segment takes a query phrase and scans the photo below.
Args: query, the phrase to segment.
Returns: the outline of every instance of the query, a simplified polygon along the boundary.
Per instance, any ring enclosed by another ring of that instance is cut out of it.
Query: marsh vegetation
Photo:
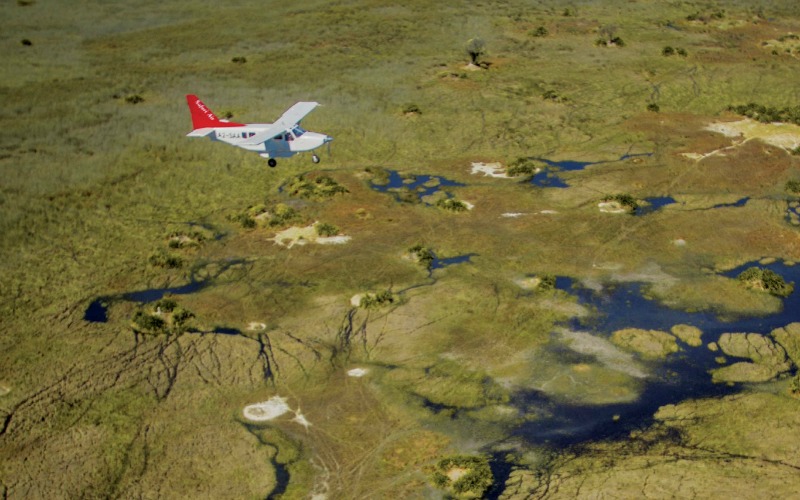
[[[798,2],[775,0],[758,10],[740,0],[720,6],[619,0],[600,4],[379,1],[285,3],[239,2],[52,3],[21,0],[0,5],[4,50],[0,151],[0,279],[0,493],[10,498],[97,497],[420,497],[440,485],[439,493],[514,498],[594,492],[600,496],[790,496],[798,490],[796,375],[799,330],[786,322],[774,333],[753,326],[677,376],[669,363],[722,337],[719,331],[623,324],[654,305],[670,305],[652,318],[689,310],[733,320],[786,314],[796,295],[764,272],[743,282],[720,273],[767,256],[800,263],[798,227],[786,223],[785,204],[795,202],[800,166],[796,142],[781,146],[708,127],[743,115],[795,124],[798,62],[791,33],[800,32]],[[219,115],[249,123],[273,119],[297,100],[323,103],[302,125],[337,138],[319,166],[301,154],[270,170],[258,155],[184,137],[191,127],[184,96],[191,92],[221,106]],[[595,204],[607,194],[627,208],[654,195],[673,196],[675,205],[642,218],[602,214]],[[474,162],[505,164],[508,176],[531,177],[543,166],[558,172],[559,186],[470,174]],[[271,421],[248,421],[244,407],[283,396],[292,411]],[[597,304],[634,281],[626,298],[638,307],[609,319]],[[598,443],[580,432],[586,416],[601,415],[619,431]],[[652,389],[686,382],[659,406],[634,406]],[[735,380],[758,376],[768,385],[724,383],[703,394],[717,369],[738,365],[715,376]],[[749,345],[779,354],[718,365],[713,357],[733,359]],[[182,289],[186,283],[203,285],[157,301],[132,293]],[[327,237],[343,243],[342,230],[353,237],[344,245],[300,245]],[[102,321],[85,319],[92,303],[103,309]],[[652,340],[662,355],[639,359]],[[349,298],[369,290],[358,308]],[[433,476],[461,468],[459,478]],[[561,447],[564,436],[581,446]]]

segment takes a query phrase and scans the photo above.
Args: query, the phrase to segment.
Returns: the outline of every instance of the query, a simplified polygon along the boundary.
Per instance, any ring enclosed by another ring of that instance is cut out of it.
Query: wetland
[[[800,62],[791,34],[800,31],[800,9],[795,1],[652,4],[644,1],[432,4],[428,2],[285,3],[180,1],[60,6],[37,0],[0,5],[5,60],[0,72],[4,135],[0,140],[0,280],[0,488],[3,498],[146,497],[354,498],[791,497],[797,493],[800,450],[800,329],[799,128],[795,122]],[[184,95],[194,93],[229,119],[248,123],[269,120],[298,100],[321,102],[302,126],[337,138],[318,164],[299,154],[271,170],[259,156],[218,143],[186,140],[191,123]]]

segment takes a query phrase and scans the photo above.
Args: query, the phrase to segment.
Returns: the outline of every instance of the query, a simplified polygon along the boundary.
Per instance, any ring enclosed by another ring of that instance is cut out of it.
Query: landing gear
[[[312,154],[312,162],[314,163],[318,163],[320,162],[320,158],[316,154]]]
[[[268,162],[268,166],[272,168],[276,167],[277,163],[277,161],[273,158],[269,158],[267,164]]]

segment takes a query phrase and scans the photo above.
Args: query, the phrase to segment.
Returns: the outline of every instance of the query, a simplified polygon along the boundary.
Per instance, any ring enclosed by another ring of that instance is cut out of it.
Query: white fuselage
[[[323,134],[306,131],[300,127],[296,126],[275,137],[256,144],[246,143],[253,136],[268,129],[272,124],[249,124],[239,127],[216,128],[213,133],[209,135],[210,139],[223,142],[251,151],[260,153],[271,158],[282,157],[289,157],[299,152],[310,151],[330,141],[331,138]]]

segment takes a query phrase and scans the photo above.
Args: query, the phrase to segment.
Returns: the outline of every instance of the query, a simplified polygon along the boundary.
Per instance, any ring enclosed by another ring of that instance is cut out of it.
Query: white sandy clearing
[[[329,244],[344,244],[351,240],[350,236],[341,235],[328,237],[319,236],[316,230],[317,221],[312,224],[305,227],[291,227],[277,233],[271,240],[280,245],[290,248],[296,245],[304,245],[308,243]]]
[[[475,205],[469,202],[462,200],[460,201],[465,205],[468,210],[472,210],[473,209]]]
[[[311,425],[301,412],[302,411],[298,408],[295,412],[295,416],[292,420],[292,421],[304,426],[307,430],[310,425]]]
[[[268,421],[283,415],[291,410],[287,403],[285,398],[278,396],[274,396],[266,401],[246,406],[243,410],[244,417],[250,420],[257,421]]]
[[[266,324],[261,322],[249,322],[247,327],[246,329],[250,331],[256,331],[265,330],[266,328]]]
[[[363,368],[354,368],[347,371],[347,375],[351,377],[362,377],[368,373],[368,370]]]
[[[482,173],[486,176],[497,178],[512,178],[506,173],[506,169],[499,163],[489,163],[473,162],[471,165],[471,174],[477,174]]]
[[[521,288],[527,290],[531,290],[536,289],[541,282],[541,278],[533,276],[535,277],[530,277],[515,279],[514,283]]]
[[[361,304],[362,299],[364,298],[365,294],[361,293],[359,293],[351,297],[350,302],[351,306],[355,307],[359,307]]]
[[[11,392],[11,388],[6,384],[2,382],[0,382],[0,396],[4,396],[9,393]]]
[[[602,202],[598,203],[599,211],[606,213],[612,213],[614,214],[627,213],[627,209],[621,206],[618,202],[614,201],[607,202]]]
[[[777,122],[773,123],[762,123],[748,118],[733,122],[716,122],[710,124],[704,129],[722,134],[727,137],[734,138],[742,138],[731,146],[715,150],[705,154],[697,153],[682,153],[686,157],[698,161],[711,156],[724,156],[724,151],[734,148],[752,139],[758,139],[768,144],[790,151],[800,147],[800,126],[794,124]]]
[[[672,240],[672,244],[676,246],[684,246],[688,243],[682,238],[677,238],[679,239]]]
[[[524,215],[528,215],[525,213],[519,213],[515,212],[513,213],[505,213],[501,214],[501,217],[510,218],[515,218],[523,216]]]
[[[557,214],[558,212],[554,210],[542,210],[537,214],[549,215],[553,214]]]

